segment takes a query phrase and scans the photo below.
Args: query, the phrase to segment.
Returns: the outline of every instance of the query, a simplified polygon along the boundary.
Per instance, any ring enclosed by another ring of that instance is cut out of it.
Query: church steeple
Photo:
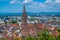
[[[22,24],[25,25],[27,24],[27,17],[26,12],[25,5],[24,3],[23,8],[22,19]]]
[[[23,12],[26,13],[25,4],[23,6]]]

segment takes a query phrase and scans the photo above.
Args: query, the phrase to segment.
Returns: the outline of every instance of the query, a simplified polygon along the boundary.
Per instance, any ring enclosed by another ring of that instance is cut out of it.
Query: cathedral
[[[44,25],[40,24],[34,24],[36,23],[32,24],[27,23],[27,16],[26,12],[25,5],[23,5],[23,9],[22,18],[22,23],[21,28],[22,26],[21,33],[22,35],[26,36],[26,37],[30,35],[34,37],[35,35],[36,37],[37,33],[41,31],[40,29],[44,29]]]

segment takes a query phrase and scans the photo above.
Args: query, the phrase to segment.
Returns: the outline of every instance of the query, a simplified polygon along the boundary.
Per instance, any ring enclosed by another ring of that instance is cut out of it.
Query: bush
[[[57,29],[58,32],[60,32],[60,29]]]
[[[5,38],[0,38],[0,40],[8,40]]]
[[[14,38],[14,40],[20,40],[20,38],[16,37],[18,38]]]

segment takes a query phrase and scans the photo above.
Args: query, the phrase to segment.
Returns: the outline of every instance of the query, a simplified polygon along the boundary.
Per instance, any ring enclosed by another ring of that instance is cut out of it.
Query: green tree
[[[56,40],[54,36],[50,35],[49,34],[48,40]]]
[[[29,20],[33,21],[36,19],[32,18]]]
[[[56,30],[58,31],[59,32],[60,32],[60,28]]]
[[[56,39],[56,40],[60,40],[60,34]]]
[[[26,39],[29,40],[57,40],[55,39],[60,40],[60,34],[57,38],[49,34],[48,30],[45,30],[44,28],[44,30],[39,33],[38,32],[37,38],[35,38],[30,36]]]
[[[10,23],[14,24],[18,22],[15,21],[11,21]]]
[[[16,37],[18,38],[14,38],[14,40],[20,40],[20,38]]]
[[[44,30],[38,34],[38,40],[48,40],[48,38],[49,34],[47,30]]]
[[[36,39],[30,36],[25,39],[27,40],[36,40]]]
[[[43,31],[38,34],[38,40],[55,40],[57,39],[53,36],[49,34],[48,30],[46,30],[44,29]]]
[[[44,40],[44,37],[42,35],[38,37],[38,40]]]

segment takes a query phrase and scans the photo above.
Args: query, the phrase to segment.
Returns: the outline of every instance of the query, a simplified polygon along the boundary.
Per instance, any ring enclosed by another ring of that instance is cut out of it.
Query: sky
[[[60,0],[0,0],[0,13],[22,13],[23,9],[23,4],[25,4],[26,8],[26,12],[38,13],[41,12],[60,12]]]

